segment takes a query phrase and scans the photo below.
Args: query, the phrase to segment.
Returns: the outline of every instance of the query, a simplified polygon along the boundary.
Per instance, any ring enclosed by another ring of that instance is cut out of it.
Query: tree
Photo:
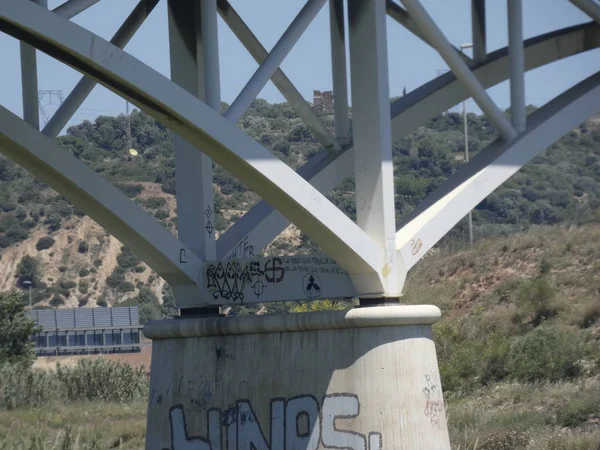
[[[148,321],[161,319],[161,306],[156,295],[154,293],[149,287],[144,287],[140,289],[138,296],[128,299],[121,303],[122,306],[138,306],[140,324],[144,324]]]
[[[176,305],[176,301],[172,290],[168,284],[165,284],[162,290],[162,297],[163,301],[162,308],[162,314],[163,318],[170,319],[177,315],[178,315],[178,309]]]
[[[31,366],[35,358],[34,348],[34,344],[31,340],[31,336],[40,331],[40,327],[26,315],[24,307],[25,303],[19,292],[13,291],[12,292],[0,294],[0,365],[8,363],[16,363]]]
[[[34,288],[40,283],[40,265],[38,259],[30,256],[29,255],[25,255],[20,262],[17,268],[17,285],[22,288],[28,287],[23,283],[26,281],[31,281],[31,287]]]

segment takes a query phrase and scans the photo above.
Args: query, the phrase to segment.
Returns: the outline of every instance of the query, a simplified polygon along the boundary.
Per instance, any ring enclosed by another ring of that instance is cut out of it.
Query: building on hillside
[[[316,111],[321,112],[329,113],[333,112],[334,102],[333,95],[333,91],[325,91],[313,90],[313,104]]]
[[[35,344],[35,351],[37,356],[101,353],[131,353],[140,351],[140,336],[142,327],[139,323],[138,306],[132,307],[94,308],[50,309],[29,310],[28,315],[43,329],[32,337]]]

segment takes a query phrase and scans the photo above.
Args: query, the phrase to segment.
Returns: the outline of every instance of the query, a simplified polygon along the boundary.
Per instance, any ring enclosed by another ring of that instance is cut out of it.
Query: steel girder
[[[392,133],[392,142],[397,141],[432,118],[468,98],[468,94],[450,71],[391,103]],[[593,22],[544,34],[525,41],[525,71],[533,70],[556,61],[600,47],[600,27]],[[217,259],[229,259],[243,242],[249,242],[257,252],[266,246],[291,223],[266,202],[262,201],[252,208],[223,234],[217,242]],[[351,142],[341,152],[333,154],[324,151],[316,155],[297,172],[323,193],[328,193],[353,173],[353,143]],[[486,60],[473,68],[474,73],[484,87],[489,88],[510,78],[508,47],[489,53]]]
[[[408,270],[472,209],[529,161],[543,151],[561,137],[590,117],[600,111],[600,73],[596,73],[573,87],[534,112],[529,116],[527,129],[515,140],[508,143],[498,140],[479,153],[471,162],[465,165],[424,200],[402,223],[396,235],[396,243]]]
[[[347,270],[353,275],[353,281],[361,295],[385,293],[386,289],[382,274],[384,262],[381,249],[364,233],[328,202],[319,192],[327,192],[350,174],[353,168],[351,151],[333,155],[319,155],[296,174],[240,131],[231,129],[222,117],[215,117],[208,108],[150,69],[91,33],[69,24],[38,7],[20,4],[21,12],[15,8],[17,0],[7,0],[0,7],[0,29],[26,42],[94,78],[107,87],[135,104],[201,148],[265,199],[278,205],[283,213],[268,232],[273,238],[292,220]],[[395,125],[402,120],[401,127],[394,127],[393,140],[397,139],[436,114],[452,106],[466,96],[464,88],[458,84],[453,74],[446,74],[392,104],[392,115]],[[531,39],[525,43],[526,71],[560,58],[598,47],[598,28],[585,25]],[[507,78],[506,49],[490,55],[484,62],[473,68],[474,76],[485,89]],[[264,202],[244,216],[254,219],[253,227],[276,214]],[[181,276],[181,267],[175,270],[180,286],[190,288],[195,274]],[[399,231],[396,246],[402,255],[404,234]],[[578,96],[572,108],[585,111]],[[303,181],[302,177],[311,181],[316,189]],[[295,186],[291,193],[281,187]],[[228,244],[227,233],[222,239],[224,244]],[[504,148],[504,154],[510,154],[510,148]],[[328,171],[338,172],[333,178]],[[588,90],[588,98],[596,90]],[[536,135],[535,130],[525,135]],[[577,112],[575,118],[585,114]],[[421,211],[429,213],[424,206]]]
[[[301,229],[349,273],[358,292],[365,295],[381,295],[385,293],[388,275],[384,251],[361,229],[317,190],[288,166],[226,119],[189,93],[130,55],[96,35],[42,8],[15,0],[5,0],[0,5],[0,30],[37,48],[58,60],[95,79],[102,85],[125,98],[173,130],[216,161],[269,203],[278,205],[280,212]]]
[[[146,263],[169,283],[187,285],[192,287],[196,284],[202,268],[202,263],[194,254],[140,207],[123,194],[114,186],[78,159],[70,152],[64,149],[30,125],[0,105],[0,152],[25,168],[66,198],[137,253]]]

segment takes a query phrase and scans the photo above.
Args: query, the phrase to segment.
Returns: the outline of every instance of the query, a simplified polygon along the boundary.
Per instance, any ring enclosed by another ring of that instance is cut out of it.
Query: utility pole
[[[32,306],[32,283],[30,280],[26,280],[22,283],[27,286],[28,286],[29,290],[29,303],[30,309]]]
[[[464,128],[465,150],[465,162],[468,163],[469,161],[468,132],[467,116],[466,107],[466,100],[462,101],[463,116]],[[472,217],[472,213],[473,212],[469,211],[468,216],[469,240],[470,247],[473,247],[473,232]],[[464,49],[473,47],[473,43],[465,43],[460,46],[461,53],[464,53]]]

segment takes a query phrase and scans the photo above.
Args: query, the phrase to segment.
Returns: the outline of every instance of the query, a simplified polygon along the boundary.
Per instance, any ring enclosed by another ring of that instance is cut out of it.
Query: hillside
[[[463,249],[456,252],[439,249],[434,257],[425,258],[409,276],[404,301],[411,303],[430,303],[438,305],[443,311],[442,319],[434,328],[453,450],[597,450],[600,445],[600,260],[600,224],[588,224],[583,226],[536,226],[510,237],[482,240],[472,249]],[[146,402],[138,401],[124,404],[108,404],[104,402],[50,402],[41,406],[0,412],[0,441],[6,435],[7,448],[18,448],[10,436],[21,436],[28,442],[34,430],[47,441],[59,441],[68,430],[86,440],[97,439],[97,448],[117,448],[116,442],[129,449],[144,448]],[[142,354],[102,356],[93,358],[116,358],[137,364],[144,358],[145,368],[150,366],[150,351],[146,348]],[[35,366],[47,368],[59,359],[63,365],[75,366],[75,357],[39,358]],[[312,302],[296,309],[301,310],[350,306],[323,302]],[[103,432],[99,434],[96,427],[100,422]]]
[[[159,278],[116,240],[62,198],[10,161],[0,156],[0,291],[26,287],[22,281],[33,281],[32,299],[36,307],[111,305],[120,302],[147,303],[150,317],[163,314],[158,304],[164,300],[172,302],[170,291]],[[600,123],[595,118],[583,124],[555,144],[479,205],[473,213],[476,238],[507,235],[534,225],[580,224],[600,222]],[[67,134],[58,138],[58,143],[112,182],[144,208],[172,232],[176,234],[176,216],[174,164],[170,131],[143,113],[135,110],[131,115],[131,142],[128,138],[126,117],[102,117],[69,128]],[[445,112],[394,144],[397,219],[410,211],[463,163],[462,115]],[[239,122],[240,127],[295,169],[321,150],[309,131],[286,103],[271,105],[258,99]],[[220,234],[260,198],[217,165],[214,171],[216,228]],[[317,247],[292,226],[266,249],[266,254],[317,251]],[[469,152],[476,154],[495,138],[496,134],[484,117],[469,114]],[[349,216],[354,218],[353,182],[351,177],[328,196]],[[464,245],[465,221],[453,229],[436,250]],[[331,112],[319,112],[328,128],[334,128]],[[133,146],[140,155],[133,158],[127,151]]]

